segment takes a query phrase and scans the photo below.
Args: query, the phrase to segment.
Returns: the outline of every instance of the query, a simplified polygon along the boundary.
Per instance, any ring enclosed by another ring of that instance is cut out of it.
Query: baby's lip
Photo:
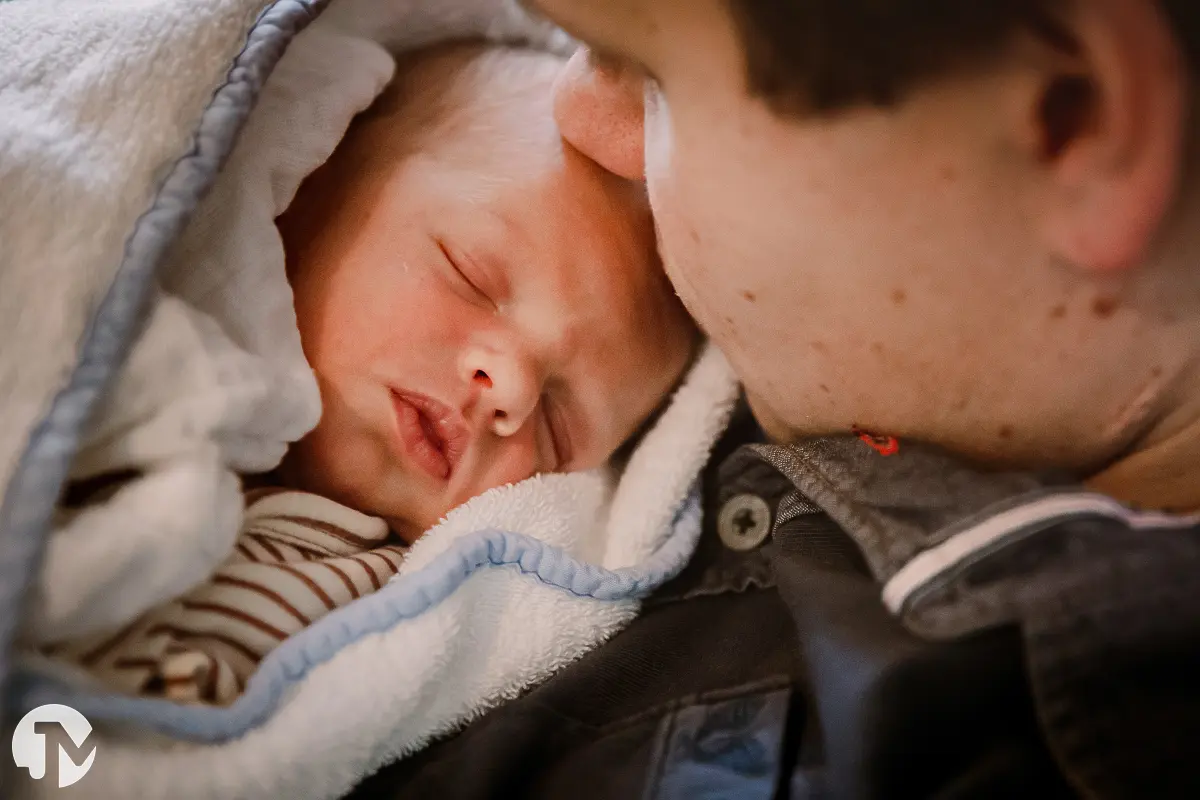
[[[466,449],[470,439],[469,430],[460,413],[450,406],[421,393],[403,389],[395,389],[391,390],[395,399],[416,409],[419,416],[420,427],[429,445],[445,459],[446,467],[443,477],[449,480]]]

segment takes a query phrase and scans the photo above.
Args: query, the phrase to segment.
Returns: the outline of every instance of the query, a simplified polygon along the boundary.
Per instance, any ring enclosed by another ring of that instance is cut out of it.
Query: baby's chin
[[[412,544],[437,524],[437,521],[422,524],[407,517],[395,517],[389,516],[384,518],[394,535],[407,544]]]
[[[421,516],[406,509],[397,509],[379,501],[383,498],[372,496],[373,490],[378,491],[378,486],[365,485],[361,479],[364,470],[341,469],[336,453],[327,452],[311,436],[292,445],[277,472],[279,484],[284,487],[322,496],[361,513],[384,519],[396,534],[407,541],[420,535],[423,526],[416,520]]]

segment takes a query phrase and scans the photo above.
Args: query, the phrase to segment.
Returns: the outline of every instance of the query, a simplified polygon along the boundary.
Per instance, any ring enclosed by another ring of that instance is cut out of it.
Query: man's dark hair
[[[1022,29],[1047,38],[1058,47],[1071,48],[1075,46],[1056,19],[1069,0],[726,0],[744,43],[748,84],[752,93],[763,97],[780,113],[823,113],[858,105],[890,106],[919,84],[948,72],[979,65],[998,53]],[[1200,68],[1200,0],[1159,0],[1194,70]]]

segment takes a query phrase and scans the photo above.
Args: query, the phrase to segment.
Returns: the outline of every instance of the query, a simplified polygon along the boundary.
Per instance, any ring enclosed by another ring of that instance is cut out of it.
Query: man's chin
[[[761,399],[746,389],[745,396],[750,409],[760,427],[771,442],[778,444],[788,444],[807,435],[802,431],[798,431],[796,427],[788,424],[778,415]]]

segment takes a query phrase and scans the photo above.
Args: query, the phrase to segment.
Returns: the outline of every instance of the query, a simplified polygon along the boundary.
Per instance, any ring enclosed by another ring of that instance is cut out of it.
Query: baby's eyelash
[[[492,300],[463,270],[457,261],[450,253],[441,240],[437,240],[437,245],[443,256],[449,264],[465,284],[475,293],[481,298],[491,304]]]

